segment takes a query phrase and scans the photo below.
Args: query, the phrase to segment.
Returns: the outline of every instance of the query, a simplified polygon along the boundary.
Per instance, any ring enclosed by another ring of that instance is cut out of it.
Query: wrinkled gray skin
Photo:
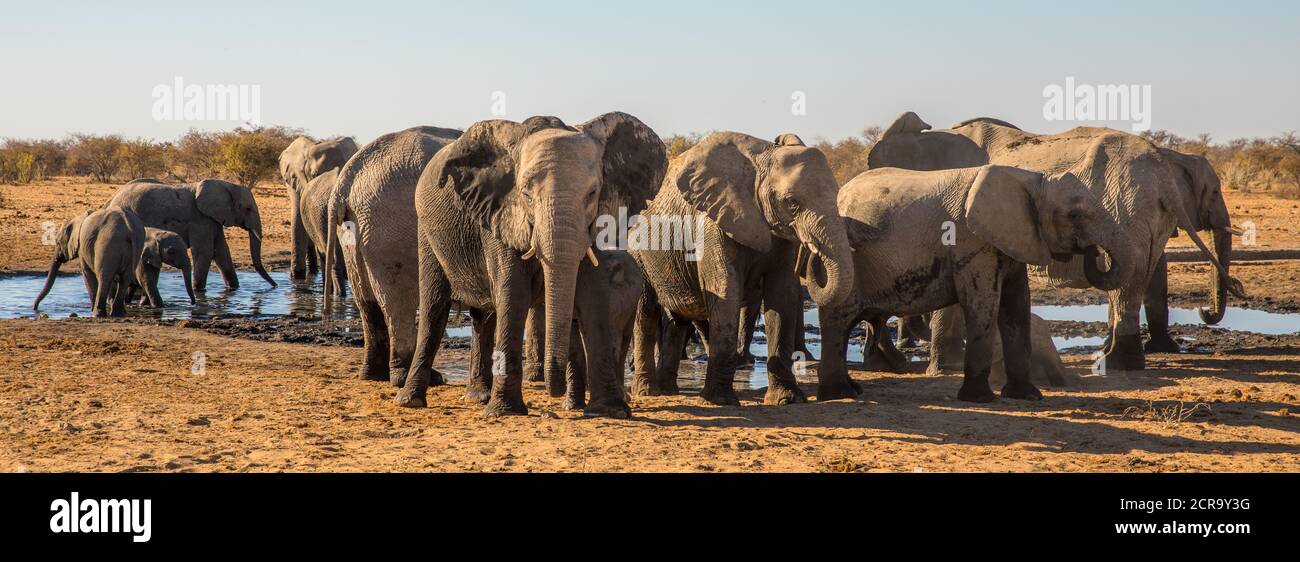
[[[703,222],[703,238],[695,241],[698,261],[688,260],[685,249],[632,249],[650,284],[650,294],[672,320],[665,332],[655,315],[638,316],[633,389],[635,396],[677,393],[677,368],[687,334],[695,322],[703,328],[709,353],[706,380],[700,397],[714,404],[739,404],[733,386],[741,305],[762,300],[769,353],[767,364],[770,382],[764,402],[772,405],[806,401],[793,376],[792,367],[802,325],[800,277],[806,280],[811,298],[822,307],[846,301],[853,290],[853,265],[847,238],[834,202],[839,187],[822,152],[805,146],[795,135],[785,134],[772,143],[736,132],[713,133],[673,162],[658,193],[644,214],[653,222],[656,216],[697,218]],[[837,388],[837,392],[854,394],[846,373],[840,373],[841,380],[830,381],[822,373],[820,388]],[[659,344],[657,367],[653,342]]]
[[[128,298],[133,301],[137,292],[144,292],[139,303],[155,308],[163,308],[165,304],[158,290],[158,280],[163,263],[179,269],[182,273],[190,304],[196,303],[191,283],[191,271],[192,267],[189,256],[189,249],[182,237],[174,232],[150,227],[145,229],[146,233],[145,242]]]
[[[238,288],[239,284],[230,248],[225,237],[224,227],[240,227],[248,232],[250,257],[254,268],[272,288],[276,285],[262,264],[261,251],[262,224],[258,207],[251,190],[244,186],[216,179],[207,179],[194,184],[170,185],[151,180],[135,180],[120,188],[105,206],[119,206],[135,213],[146,226],[174,232],[180,235],[190,246],[192,269],[192,290],[197,293],[205,292],[208,272],[214,260],[229,290]]]
[[[419,259],[416,250],[416,214],[413,204],[417,182],[425,166],[437,152],[460,136],[461,131],[434,127],[415,127],[381,136],[361,149],[341,169],[327,205],[325,271],[334,270],[335,256],[342,255],[362,323],[365,353],[359,377],[363,379],[389,381],[399,385],[411,363],[415,347],[418,273]],[[335,290],[334,276],[325,276],[324,317],[330,318]]]
[[[1212,250],[1195,234],[1196,227],[1188,213],[1190,207],[1176,183],[1176,169],[1159,149],[1141,137],[1110,129],[1082,127],[1054,135],[1029,134],[1001,121],[984,118],[966,121],[946,131],[933,131],[911,111],[900,117],[868,155],[869,165],[908,168],[966,165],[978,156],[970,147],[982,149],[990,163],[1009,165],[1046,173],[1073,172],[1101,201],[1113,218],[1124,226],[1134,245],[1133,276],[1119,287],[1108,291],[1111,307],[1110,338],[1105,351],[1108,368],[1116,370],[1144,370],[1145,358],[1139,331],[1140,312],[1143,300],[1157,271],[1167,239],[1178,227],[1187,231],[1196,245],[1204,250],[1217,271],[1214,295],[1229,291],[1242,298],[1246,294],[1237,281],[1230,278]],[[1035,275],[1044,275],[1052,285],[1084,288],[1096,285],[1088,279],[1099,267],[1085,267],[1092,258],[1080,257],[1033,270]],[[960,363],[960,350],[940,346],[931,354],[932,362],[947,370]],[[1229,227],[1217,227],[1223,238],[1215,240],[1221,249],[1230,245]],[[1213,308],[1204,316],[1212,320],[1217,313]],[[1213,307],[1226,306],[1226,299],[1220,299]]]
[[[593,243],[597,215],[617,216],[619,206],[638,213],[662,178],[666,164],[664,145],[651,129],[632,116],[613,111],[571,129],[555,117],[533,117],[521,123],[499,120],[478,122],[427,165],[416,192],[416,207],[419,218],[420,310],[417,353],[397,402],[408,407],[424,407],[427,386],[439,382],[432,367],[450,306],[457,301],[477,315],[491,315],[495,324],[478,328],[491,331],[497,357],[490,386],[482,376],[466,390],[469,398],[485,402],[485,416],[527,413],[522,396],[522,354],[526,317],[531,306],[543,307],[544,376],[551,396],[565,396],[564,406],[591,415],[626,417],[631,414],[618,380],[623,370],[587,366],[587,400],[576,377],[566,375],[576,302],[580,302],[579,274],[584,258],[599,269]],[[602,322],[592,322],[578,311],[579,329],[584,342],[611,337],[610,330],[597,334]]]
[[[870,348],[890,343],[883,335],[884,320],[891,314],[915,315],[957,304],[964,313],[967,340],[963,369],[965,377],[958,399],[984,403],[995,398],[989,386],[996,339],[1000,335],[1007,379],[1000,392],[1006,398],[1039,399],[1042,395],[1029,379],[1031,348],[1028,278],[1026,264],[1043,265],[1078,254],[1107,253],[1111,258],[1109,269],[1089,274],[1102,287],[1120,286],[1132,270],[1130,242],[1126,234],[1076,176],[1068,172],[1050,176],[1005,166],[985,166],[924,172],[885,167],[860,174],[841,188],[838,202],[854,252],[857,289],[849,302],[820,309],[823,352],[819,371],[849,385],[844,361],[849,331],[863,319],[872,322]],[[831,397],[851,396],[849,388],[829,388]]]
[[[289,193],[291,216],[292,269],[290,276],[294,279],[305,279],[319,270],[321,243],[312,245],[303,221],[302,193],[310,181],[329,171],[341,168],[359,149],[351,136],[318,142],[300,135],[279,156],[279,171]]]
[[[299,194],[299,202],[300,224],[305,231],[313,252],[323,256],[328,244],[327,233],[329,202],[335,188],[339,175],[338,169],[332,169],[312,179]],[[347,274],[340,247],[336,245],[332,263],[332,280],[333,294],[338,297],[344,297]]]
[[[52,287],[61,265],[73,259],[79,259],[83,277],[92,305],[93,317],[125,316],[128,289],[135,275],[139,259],[144,247],[145,226],[133,212],[114,206],[98,210],[87,211],[64,224],[58,235],[55,254],[48,273],[45,285],[33,304],[34,311]]]

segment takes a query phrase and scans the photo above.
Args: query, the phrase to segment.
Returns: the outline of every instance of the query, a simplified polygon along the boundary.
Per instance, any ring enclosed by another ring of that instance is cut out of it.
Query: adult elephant
[[[342,168],[327,204],[325,270],[333,270],[336,255],[342,254],[362,325],[365,354],[359,377],[366,380],[384,380],[399,385],[410,365],[415,347],[417,293],[419,257],[416,251],[416,214],[413,205],[417,183],[424,168],[437,152],[461,136],[460,130],[422,126],[383,135],[362,148]],[[325,277],[324,314],[328,319],[332,313],[333,275]]]
[[[292,258],[291,279],[304,279],[317,272],[319,261],[319,247],[311,244],[304,222],[301,209],[302,192],[311,180],[329,171],[339,169],[359,150],[352,137],[343,137],[319,142],[304,136],[298,136],[279,156],[279,169],[290,198]]]
[[[981,118],[963,122],[946,131],[927,132],[930,126],[910,112],[900,117],[867,156],[871,165],[916,169],[933,162],[944,163],[943,158],[918,159],[918,154],[957,154],[955,160],[967,155],[972,144],[985,152],[989,163],[1007,165],[1045,173],[1072,172],[1095,194],[1136,245],[1133,276],[1121,286],[1109,291],[1111,339],[1105,352],[1107,368],[1122,370],[1141,370],[1146,368],[1139,323],[1142,303],[1170,234],[1181,227],[1207,255],[1231,293],[1244,298],[1244,292],[1239,283],[1227,277],[1227,270],[1196,234],[1169,162],[1154,145],[1142,138],[1111,129],[1082,127],[1054,135],[1029,134],[1003,121]],[[1033,270],[1056,286],[1086,288],[1091,286],[1084,274],[1086,258],[1081,255],[1066,263],[1056,263]],[[925,149],[910,153],[896,147],[923,145]],[[950,365],[955,363],[955,353],[948,353]],[[935,357],[945,355],[943,348],[936,350]],[[942,312],[936,320],[942,323]]]
[[[988,381],[994,358],[993,344],[1000,335],[1006,374],[1002,397],[1036,399],[1042,396],[1030,380],[1030,306],[1026,264],[1041,265],[1083,254],[1093,258],[1085,271],[1089,282],[1102,289],[1119,287],[1130,277],[1133,249],[1126,233],[1074,174],[1066,172],[1049,176],[1008,166],[988,165],[931,172],[884,168],[867,171],[842,186],[837,204],[852,242],[856,290],[849,301],[821,307],[823,350],[819,373],[835,380],[846,380],[845,353],[849,331],[860,321],[869,320],[874,328],[868,346],[888,341],[882,330],[884,318],[891,314],[921,314],[957,304],[964,315],[968,344],[963,363],[964,381],[957,398],[981,403],[994,399]],[[1097,254],[1109,255],[1109,269],[1095,268]]]
[[[762,300],[768,345],[769,386],[764,402],[778,405],[806,400],[791,371],[802,322],[800,277],[805,277],[811,298],[822,307],[845,301],[853,290],[853,267],[848,240],[835,203],[839,187],[824,155],[818,149],[806,147],[796,135],[783,134],[774,143],[736,132],[719,132],[710,135],[673,162],[641,225],[672,224],[675,219],[691,237],[692,244],[631,246],[660,305],[673,319],[660,347],[657,367],[651,342],[659,332],[659,321],[638,321],[633,394],[668,394],[677,392],[676,369],[684,340],[692,323],[707,323],[708,366],[702,398],[714,404],[739,404],[733,386],[741,305]],[[819,400],[857,395],[847,376],[832,382],[821,376]],[[664,237],[651,229],[648,239]]]
[[[470,396],[486,403],[485,416],[527,413],[522,396],[522,351],[528,308],[539,302],[544,311],[544,374],[551,396],[565,395],[566,408],[583,408],[586,414],[625,417],[631,414],[619,386],[611,383],[614,372],[588,373],[588,381],[601,377],[602,384],[592,383],[589,403],[565,373],[580,265],[585,256],[595,268],[601,266],[593,248],[597,217],[639,212],[662,178],[666,164],[665,148],[657,135],[639,119],[621,112],[611,112],[573,128],[554,117],[532,117],[521,123],[502,120],[482,121],[471,126],[461,138],[436,156],[424,171],[415,197],[419,221],[420,311],[417,354],[397,400],[401,406],[423,407],[428,385],[441,382],[431,367],[452,301],[494,318],[493,339],[497,358],[490,387],[484,381],[467,389]],[[579,321],[585,337],[594,326]]]
[[[49,269],[46,282],[33,305],[33,310],[37,310],[41,302],[51,289],[61,265],[73,259],[79,259],[83,278],[92,304],[93,317],[124,316],[129,287],[137,274],[137,267],[145,242],[145,226],[134,213],[116,206],[109,206],[98,210],[88,210],[64,224],[57,237],[54,257]]]
[[[327,230],[329,203],[338,182],[339,169],[331,169],[308,182],[306,187],[300,191],[299,200],[300,223],[307,234],[313,253],[323,256],[328,249],[328,234]],[[340,247],[336,244],[329,273],[334,296],[344,297],[347,277],[346,269]]]
[[[105,206],[119,206],[135,213],[146,226],[174,232],[180,235],[190,247],[193,272],[191,277],[193,292],[205,292],[208,272],[214,259],[228,289],[238,288],[239,282],[230,249],[223,228],[238,227],[248,231],[250,257],[255,270],[273,288],[276,284],[263,266],[261,253],[262,225],[258,206],[251,190],[244,186],[217,179],[207,179],[193,184],[171,185],[151,180],[134,180],[117,191]]]

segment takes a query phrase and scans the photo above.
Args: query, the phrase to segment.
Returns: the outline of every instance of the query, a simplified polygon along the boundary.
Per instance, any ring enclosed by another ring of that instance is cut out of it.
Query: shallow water
[[[1213,327],[1231,330],[1273,335],[1286,335],[1300,333],[1300,313],[1276,313],[1257,310],[1229,307],[1222,321]],[[1047,320],[1070,320],[1094,322],[1108,322],[1108,305],[1093,305],[1055,306],[1034,306],[1032,311]],[[1198,312],[1194,309],[1178,308],[1169,308],[1170,324],[1202,325]],[[1146,323],[1144,310],[1142,316],[1142,322]]]
[[[290,281],[288,272],[270,272],[279,287],[273,288],[255,272],[238,272],[240,288],[226,291],[222,278],[215,271],[209,275],[206,294],[196,293],[196,305],[190,306],[181,273],[173,269],[166,269],[160,273],[159,291],[167,306],[161,310],[131,305],[129,315],[173,319],[199,319],[230,315],[266,318],[291,315],[320,316],[322,284],[319,278],[309,281]],[[87,317],[91,312],[90,300],[80,274],[60,275],[38,311],[32,311],[32,303],[45,281],[45,275],[24,274],[0,278],[0,318],[34,317],[42,312],[52,318],[63,318],[73,314]],[[355,304],[350,296],[336,300],[335,319],[356,318]]]

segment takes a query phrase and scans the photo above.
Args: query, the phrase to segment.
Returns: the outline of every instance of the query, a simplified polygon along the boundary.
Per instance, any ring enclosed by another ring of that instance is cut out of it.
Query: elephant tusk
[[[521,258],[526,261],[532,259],[535,255],[535,247],[530,247],[529,250],[522,255]]]
[[[599,266],[599,262],[594,253],[591,247],[588,247],[586,253],[586,258],[591,262],[592,266],[598,268]]]
[[[820,255],[820,251],[817,247],[816,243],[810,241],[806,245],[810,252],[814,255]]]
[[[1239,236],[1244,235],[1245,231],[1239,227],[1230,225],[1224,229],[1232,235]]]

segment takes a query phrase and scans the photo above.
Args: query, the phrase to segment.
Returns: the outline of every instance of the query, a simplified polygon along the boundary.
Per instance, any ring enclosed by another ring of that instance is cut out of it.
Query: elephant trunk
[[[1083,264],[1085,276],[1090,285],[1098,289],[1109,291],[1117,289],[1127,281],[1132,272],[1133,266],[1133,254],[1132,245],[1128,239],[1121,235],[1112,233],[1107,235],[1100,236],[1094,243],[1085,247]],[[1109,262],[1109,268],[1105,270],[1101,269],[1100,257],[1103,250]]]
[[[260,276],[273,287],[277,287],[276,283],[271,277],[263,265],[261,253],[262,231],[262,226],[260,220],[260,216],[255,212],[246,224],[249,236],[249,250],[253,266]]]
[[[48,272],[47,277],[42,289],[36,298],[33,305],[33,311],[37,310],[41,301],[45,298],[50,291],[57,277],[60,268],[63,262],[57,254],[52,261]]]
[[[180,270],[183,276],[184,285],[191,305],[196,303],[195,295],[192,284],[192,265],[191,261],[186,253],[182,251],[177,259],[177,266]]]
[[[851,248],[841,220],[837,217],[829,219],[825,216],[806,215],[796,219],[795,230],[803,245],[799,251],[810,253],[796,262],[804,265],[799,274],[805,281],[811,298],[820,306],[833,306],[844,302],[853,294],[854,274]]]
[[[544,275],[544,316],[545,320],[544,339],[544,373],[549,393],[556,397],[563,396],[566,387],[565,378],[573,316],[574,292],[578,269],[589,244],[583,231],[570,225],[563,225],[548,221],[538,221],[534,231],[533,248],[541,261]],[[550,216],[576,216],[578,213],[555,213]]]
[[[1233,244],[1232,239],[1232,233],[1225,228],[1214,230],[1213,237],[1212,254],[1222,265],[1223,273],[1212,267],[1210,271],[1211,279],[1210,304],[1208,309],[1199,309],[1200,318],[1206,325],[1214,325],[1221,321],[1226,313],[1228,288],[1229,280],[1225,278],[1230,266],[1230,256]]]

